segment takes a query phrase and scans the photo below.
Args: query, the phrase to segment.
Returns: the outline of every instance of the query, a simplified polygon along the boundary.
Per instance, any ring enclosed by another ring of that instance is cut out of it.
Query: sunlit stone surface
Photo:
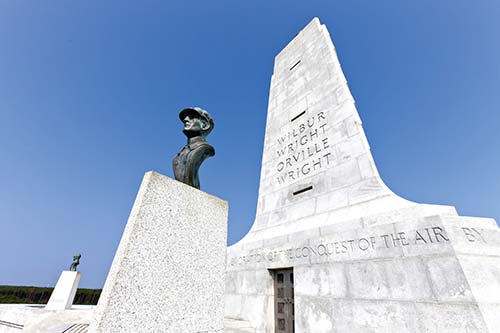
[[[46,310],[61,310],[70,309],[77,291],[79,283],[81,276],[80,272],[74,271],[63,271],[61,275],[58,280],[56,285],[46,306]]]
[[[295,332],[488,332],[495,332],[500,326],[500,233],[494,219],[459,217],[454,207],[413,203],[397,196],[384,184],[378,173],[356,108],[327,29],[315,18],[276,56],[271,85],[256,219],[249,233],[239,242],[228,249],[226,289],[226,317],[248,321],[259,332],[275,332],[275,285],[273,269],[293,268],[294,286],[294,318]]]
[[[154,172],[147,172],[144,178],[105,284],[90,327],[88,332],[223,332],[225,258],[227,234],[227,202],[187,185]]]

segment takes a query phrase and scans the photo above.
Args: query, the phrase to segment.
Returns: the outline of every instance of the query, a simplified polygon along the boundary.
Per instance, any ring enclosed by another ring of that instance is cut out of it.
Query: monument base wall
[[[295,332],[434,332],[495,332],[500,325],[500,230],[493,219],[438,215],[411,221],[361,227],[354,225],[352,229],[341,225],[252,242],[240,242],[228,249],[228,267],[226,287],[226,317],[247,320],[260,332],[274,332],[274,292],[273,269],[293,267],[294,293]]]
[[[228,202],[154,172],[149,172],[145,175],[98,303],[89,332],[218,332],[223,330],[224,304],[224,287]]]

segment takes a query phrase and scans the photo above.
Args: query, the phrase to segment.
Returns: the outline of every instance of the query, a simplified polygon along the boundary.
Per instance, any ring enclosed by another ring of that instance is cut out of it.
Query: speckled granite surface
[[[151,171],[145,175],[114,259],[90,327],[89,332],[223,332],[225,259],[226,249],[228,205],[225,201],[162,175]]]

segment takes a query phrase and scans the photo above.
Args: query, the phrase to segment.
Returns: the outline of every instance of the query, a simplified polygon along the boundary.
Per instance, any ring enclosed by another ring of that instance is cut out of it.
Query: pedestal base
[[[70,309],[77,291],[81,275],[80,272],[72,271],[63,271],[45,308],[45,309],[50,310],[61,310]]]
[[[225,263],[227,228],[227,202],[189,186],[154,172],[147,172],[144,178],[112,265],[90,327],[89,332],[223,332]]]

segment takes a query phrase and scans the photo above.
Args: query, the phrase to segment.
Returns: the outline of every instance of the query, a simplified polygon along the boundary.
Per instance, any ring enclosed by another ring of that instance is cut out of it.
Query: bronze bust
[[[76,271],[77,269],[77,267],[80,263],[79,259],[81,258],[81,254],[77,254],[73,256],[73,262],[72,262],[70,267],[70,271]]]
[[[198,107],[190,107],[182,110],[179,115],[180,120],[184,123],[183,133],[187,136],[188,142],[173,159],[173,168],[175,179],[200,190],[200,183],[198,173],[200,167],[204,160],[215,155],[215,151],[213,147],[205,141],[206,136],[211,132],[214,126],[214,122],[209,113]]]

